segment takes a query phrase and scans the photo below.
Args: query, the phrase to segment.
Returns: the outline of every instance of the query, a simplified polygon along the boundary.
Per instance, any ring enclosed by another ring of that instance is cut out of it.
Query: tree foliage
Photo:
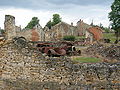
[[[107,33],[109,33],[110,32],[110,28],[104,27],[104,31]]]
[[[112,23],[111,24],[113,30],[114,28],[116,35],[117,33],[117,37],[119,35],[120,31],[120,0],[115,0],[111,6],[111,12],[109,14],[109,19]]]
[[[61,23],[61,19],[59,14],[53,14],[52,22],[51,20],[47,22],[46,26],[50,29],[51,29],[51,27],[59,23],[60,21]]]
[[[46,26],[50,29],[51,29],[52,25],[52,24],[51,20],[47,22]]]
[[[39,24],[39,19],[37,17],[33,17],[32,19],[25,28],[27,28],[32,29],[35,25]]]
[[[52,24],[53,26],[59,23],[60,21],[61,23],[61,19],[59,14],[53,14],[53,20]]]

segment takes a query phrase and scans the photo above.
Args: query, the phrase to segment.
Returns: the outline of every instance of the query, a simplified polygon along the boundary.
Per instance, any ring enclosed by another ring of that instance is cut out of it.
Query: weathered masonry
[[[6,39],[9,40],[10,40],[16,36],[15,22],[15,17],[10,15],[5,15],[4,30],[5,28],[6,34]]]
[[[41,26],[40,25],[36,25],[33,29],[21,29],[21,27],[15,25],[15,17],[10,15],[5,15],[5,17],[4,28],[6,32],[5,36],[6,34],[6,39],[9,40],[11,40],[15,37],[25,37],[27,40],[32,41],[44,41],[44,36],[45,34]]]

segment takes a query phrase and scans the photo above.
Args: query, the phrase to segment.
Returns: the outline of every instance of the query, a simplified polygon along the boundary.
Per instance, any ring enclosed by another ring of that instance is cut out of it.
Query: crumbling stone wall
[[[40,54],[33,52],[30,56],[25,55],[19,51],[18,47],[16,48],[13,43],[12,43],[4,45],[0,49],[0,83],[0,89],[7,90],[14,90],[21,89],[26,90],[24,89],[33,90],[37,90],[38,88],[42,88],[39,90],[46,90],[44,89],[50,90],[54,90],[53,88],[54,86],[55,90],[67,90],[71,89],[76,90],[76,89],[80,90],[84,90],[88,89],[93,90],[119,90],[120,88],[120,63],[103,63],[89,64],[85,63],[81,64],[76,62],[73,62],[69,59],[71,58],[64,57],[56,58],[50,57],[45,57]]]
[[[17,37],[24,37],[29,41],[44,41],[45,40],[44,35],[45,37],[45,34],[41,26],[39,24],[37,25],[32,29],[25,29],[18,31],[17,32]]]
[[[13,39],[16,35],[15,22],[15,17],[10,15],[5,15],[5,17],[4,28],[6,32],[6,36],[7,40],[12,40],[12,37]]]
[[[44,33],[38,29],[34,28],[36,29],[30,29],[26,30],[28,29],[24,30],[23,30],[19,32],[17,32],[17,37],[24,37],[29,41],[44,41]],[[41,33],[42,33],[42,34],[41,35]]]
[[[77,35],[77,31],[75,26],[71,25],[68,24],[64,22],[61,22],[59,23],[51,28],[52,29],[45,28],[44,32],[45,30],[45,40],[48,41],[54,41],[63,39],[64,36],[71,35],[76,36]]]

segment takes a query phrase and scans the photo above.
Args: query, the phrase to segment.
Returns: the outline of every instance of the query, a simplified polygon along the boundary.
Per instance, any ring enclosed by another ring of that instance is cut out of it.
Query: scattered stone
[[[74,90],[84,90],[89,89],[93,90],[106,89],[111,90],[108,88],[111,88],[114,90],[119,90],[120,76],[120,64],[119,62],[113,63],[104,63],[106,62],[100,63],[91,64],[83,63],[74,63],[70,58],[66,57],[55,57],[39,58],[44,56],[41,56],[43,55],[34,57],[32,56],[38,53],[36,53],[31,56],[26,55],[20,52],[19,49],[16,48],[13,43],[8,44],[4,45],[4,47],[0,47],[0,49],[3,55],[1,56],[0,61],[0,86],[1,84],[0,89],[3,90],[39,90],[37,89],[44,90],[63,90],[61,89],[69,90],[73,89]],[[104,48],[103,45],[93,45],[94,49],[93,50],[91,46],[88,50],[92,50],[95,54],[96,52],[94,51],[101,52],[100,49]],[[115,46],[113,47],[116,50],[119,48]],[[105,55],[110,55],[108,54],[110,53],[106,54],[104,50]],[[108,48],[109,50],[110,52],[110,48]]]
[[[86,50],[86,54],[87,53],[91,55],[97,55],[98,54],[104,57],[105,58],[107,58],[111,60],[115,59],[119,61],[120,59],[120,46],[118,45],[104,46],[106,45],[101,44],[97,43],[99,44],[94,44],[87,48],[89,49]]]

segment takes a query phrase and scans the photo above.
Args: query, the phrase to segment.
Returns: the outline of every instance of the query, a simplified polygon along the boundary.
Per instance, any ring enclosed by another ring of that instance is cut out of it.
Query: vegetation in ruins
[[[59,23],[60,21],[61,23],[61,18],[59,14],[53,14],[52,22],[51,20],[49,20],[46,25],[50,30],[51,28],[51,27]]]
[[[35,25],[39,24],[39,20],[38,17],[33,17],[32,19],[25,28],[27,28],[32,29]]]
[[[90,57],[77,57],[72,59],[74,60],[72,61],[76,61],[82,63],[96,63],[101,62],[100,58]]]
[[[63,40],[70,41],[75,41],[76,37],[75,39],[75,36],[65,36],[64,35]]]
[[[111,22],[112,29],[116,30],[115,31],[116,36],[116,40],[118,43],[119,38],[118,38],[120,34],[120,0],[115,0],[111,6],[111,12],[109,14],[109,19]]]
[[[111,42],[114,43],[116,39],[116,37],[114,33],[103,33],[103,37],[106,39],[110,39]]]
[[[4,34],[5,32],[5,30],[1,29],[0,30],[0,34]]]

